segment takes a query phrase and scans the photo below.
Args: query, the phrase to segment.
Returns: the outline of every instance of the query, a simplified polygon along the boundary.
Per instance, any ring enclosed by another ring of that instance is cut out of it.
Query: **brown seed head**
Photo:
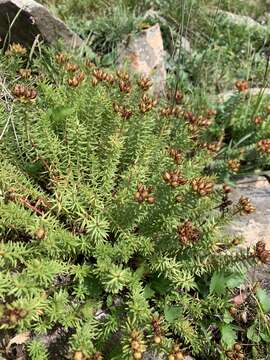
[[[31,77],[31,69],[23,69],[23,68],[19,70],[19,72],[20,76],[24,79],[27,79]]]
[[[77,64],[71,63],[68,62],[65,66],[65,69],[69,72],[74,72],[78,70],[79,66]]]
[[[240,169],[240,161],[237,159],[231,159],[227,161],[228,168],[233,172],[235,173],[239,171]]]
[[[202,178],[200,178],[192,180],[191,184],[194,191],[196,191],[199,195],[204,196],[206,196],[212,193],[213,192],[214,184],[214,183],[206,179]]]
[[[252,205],[251,200],[247,197],[241,196],[238,203],[239,206],[242,211],[247,214],[250,214],[256,211],[256,208]]]
[[[84,357],[82,352],[81,351],[77,351],[74,353],[73,360],[83,360]]]
[[[121,80],[125,81],[129,81],[129,76],[127,72],[119,70],[117,70],[116,73],[117,77]]]
[[[257,144],[257,148],[258,146],[259,151],[265,154],[269,154],[270,152],[270,139],[262,139],[264,140],[260,140]]]
[[[6,51],[6,55],[13,56],[11,55],[16,55],[23,56],[27,54],[27,49],[20,44],[18,43],[12,43],[11,45],[10,43],[8,50]]]
[[[132,88],[131,83],[129,80],[123,81],[125,80],[120,80],[119,83],[119,88],[121,92],[129,94],[127,93],[130,93]]]
[[[58,53],[60,54],[56,54],[55,58],[57,63],[60,64],[65,64],[68,60],[69,59],[68,55],[67,55],[63,53]]]
[[[37,96],[37,91],[34,89],[27,86],[20,84],[18,84],[13,87],[12,92],[13,96],[20,100],[21,101],[33,101]]]
[[[138,81],[138,84],[140,88],[144,91],[150,90],[149,89],[152,85],[152,81],[151,83],[150,79],[141,77]]]
[[[262,116],[256,116],[254,119],[254,123],[257,125],[261,125],[262,124],[264,120]]]
[[[247,81],[245,80],[239,80],[237,81],[236,81],[235,85],[236,89],[240,92],[244,92],[248,90],[249,89],[249,85]]]
[[[186,245],[189,243],[194,243],[198,241],[200,239],[201,235],[199,230],[195,227],[191,221],[187,220],[185,223],[179,226],[178,226],[177,230],[180,242],[182,245]]]

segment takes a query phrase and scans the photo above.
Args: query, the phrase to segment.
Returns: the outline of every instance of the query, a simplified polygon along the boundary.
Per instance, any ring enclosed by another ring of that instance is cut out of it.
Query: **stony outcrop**
[[[163,42],[159,24],[155,25],[142,31],[138,34],[129,36],[125,44],[120,47],[118,52],[119,54],[117,61],[118,68],[127,69],[130,74],[136,74],[150,78],[153,84],[151,90],[156,95],[160,95],[164,92],[166,79],[166,74]]]
[[[13,42],[20,43],[30,48],[37,37],[49,44],[53,44],[58,41],[62,41],[66,45],[70,47],[77,47],[82,45],[82,39],[72,31],[59,19],[54,16],[43,6],[32,0],[0,0],[0,36],[2,45],[6,42],[10,43]]]
[[[258,241],[262,240],[266,243],[266,247],[270,250],[270,184],[268,175],[263,176],[250,176],[238,181],[237,186],[233,194],[233,199],[238,199],[241,195],[250,198],[252,203],[256,208],[255,212],[249,215],[237,217],[230,227],[230,232],[244,237],[244,242],[242,246],[246,247],[255,245]]]

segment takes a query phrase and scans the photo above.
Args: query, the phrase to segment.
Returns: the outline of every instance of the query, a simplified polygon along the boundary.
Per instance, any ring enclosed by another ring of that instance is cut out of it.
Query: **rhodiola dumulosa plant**
[[[236,89],[227,95],[223,102],[216,106],[216,115],[215,120],[202,135],[201,142],[203,147],[213,154],[213,161],[209,168],[213,170],[223,179],[229,180],[230,178],[252,173],[257,170],[262,172],[269,169],[270,163],[270,113],[269,96],[264,89],[249,89],[249,85],[247,81],[243,80],[238,80],[235,85]]]
[[[232,299],[241,278],[239,272],[258,258],[263,262],[269,262],[269,254],[262,243],[256,251],[235,249],[236,240],[223,235],[222,229],[236,213],[250,213],[255,210],[247,197],[232,205],[228,200],[229,186],[215,186],[215,177],[205,177],[204,172],[213,155],[198,144],[198,136],[209,125],[210,119],[193,119],[178,107],[166,104],[165,100],[156,100],[146,92],[151,85],[150,80],[142,78],[134,82],[125,72],[109,73],[71,55],[44,50],[28,63],[23,47],[14,44],[1,58],[1,88],[0,119],[1,123],[0,204],[0,325],[2,339],[28,331],[27,351],[32,360],[52,358],[42,338],[57,329],[63,329],[65,334],[62,358],[83,359],[141,359],[147,350],[165,354],[169,360],[182,359],[185,352],[204,359],[243,355],[250,351],[249,343],[236,315],[239,309],[232,310]]]

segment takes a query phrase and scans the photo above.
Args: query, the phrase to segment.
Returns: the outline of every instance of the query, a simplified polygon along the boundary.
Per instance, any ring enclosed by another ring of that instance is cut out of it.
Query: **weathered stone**
[[[158,354],[157,352],[151,351],[147,351],[149,352],[144,353],[143,358],[143,360],[164,360],[168,358],[163,354]],[[194,360],[191,356],[187,355],[185,355],[184,358],[186,360]]]
[[[270,88],[250,88],[247,92],[248,95],[252,96],[256,96],[260,94],[266,96],[270,96]],[[217,97],[218,102],[222,103],[226,101],[232,96],[236,93],[236,89],[235,91],[231,90],[223,93],[218,94]]]
[[[166,18],[164,18],[160,12],[152,8],[151,8],[145,12],[144,19],[147,21],[149,18],[152,22],[154,21],[165,27],[168,27],[168,22]],[[178,47],[190,54],[192,53],[192,50],[190,42],[185,36],[177,36],[176,41],[175,47],[178,48]]]
[[[252,31],[257,31],[261,32],[266,33],[267,29],[267,28],[256,21],[252,18],[248,16],[245,16],[232,13],[227,11],[219,10],[217,12],[218,16],[222,17],[226,22],[228,22],[233,25],[238,26],[244,27],[246,29]],[[216,15],[216,10],[215,13]]]
[[[157,24],[145,30],[144,30],[137,35],[130,35],[124,45],[120,47],[118,53],[117,66],[121,69],[127,69],[129,73],[147,77],[151,80],[153,84],[150,90],[154,95],[160,95],[164,92],[166,79],[166,73],[164,57],[164,47],[159,24]]]
[[[59,19],[55,17],[43,6],[32,0],[0,0],[0,35],[3,45],[5,38],[9,42],[13,42],[20,43],[26,46],[31,47],[37,36],[46,43],[53,44],[60,40],[67,46],[76,47],[80,46],[82,43],[82,39],[72,31]]]
[[[238,182],[235,191],[233,192],[232,199],[236,201],[242,196],[249,197],[254,205],[256,206],[256,212],[249,215],[242,216],[238,216],[226,231],[227,233],[243,237],[244,241],[240,246],[241,248],[254,247],[257,242],[261,240],[266,243],[266,248],[270,250],[270,183],[268,179],[268,175],[264,176],[251,176],[244,178]],[[261,281],[262,286],[270,290],[270,266],[261,264],[257,266],[250,268],[248,272],[249,281],[254,282]]]
[[[183,36],[181,36],[181,40],[180,41],[181,45],[181,49],[185,50],[187,53],[191,54],[192,52],[192,50],[189,40]]]
[[[256,212],[249,215],[241,216],[237,217],[230,227],[230,232],[243,236],[245,240],[242,246],[248,247],[253,246],[259,241],[262,240],[266,243],[266,247],[270,250],[270,184],[266,176],[251,176],[243,179],[237,183],[237,187],[233,193],[233,199],[238,199],[241,195],[250,198],[252,203],[256,208]]]

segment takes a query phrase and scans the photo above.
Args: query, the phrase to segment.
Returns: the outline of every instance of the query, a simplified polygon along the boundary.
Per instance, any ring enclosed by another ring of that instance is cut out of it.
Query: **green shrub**
[[[253,287],[243,308],[234,308],[232,299],[237,293],[239,285],[245,281],[245,269],[259,257],[264,262],[268,261],[268,252],[260,245],[255,252],[235,249],[236,239],[224,237],[223,228],[236,213],[251,213],[254,209],[249,200],[243,198],[235,204],[226,204],[229,188],[215,186],[215,176],[205,176],[205,169],[212,160],[213,155],[199,145],[198,136],[204,133],[209,121],[195,118],[160,99],[159,104],[145,93],[142,87],[147,88],[147,83],[131,81],[125,73],[111,74],[75,58],[67,60],[66,54],[55,54],[44,50],[31,64],[32,73],[21,69],[27,64],[22,49],[12,46],[7,55],[1,55],[1,84],[0,123],[1,127],[0,200],[0,329],[3,338],[10,337],[19,332],[31,331],[27,346],[29,357],[34,360],[50,358],[40,337],[58,328],[64,329],[66,336],[63,340],[69,348],[63,347],[62,359],[69,355],[74,359],[140,359],[146,349],[167,354],[169,360],[182,358],[184,351],[202,359],[224,359],[237,353],[248,355],[251,350],[266,354],[269,335],[267,317],[269,299],[261,288],[259,295]],[[249,318],[245,323],[240,316],[251,307]]]

